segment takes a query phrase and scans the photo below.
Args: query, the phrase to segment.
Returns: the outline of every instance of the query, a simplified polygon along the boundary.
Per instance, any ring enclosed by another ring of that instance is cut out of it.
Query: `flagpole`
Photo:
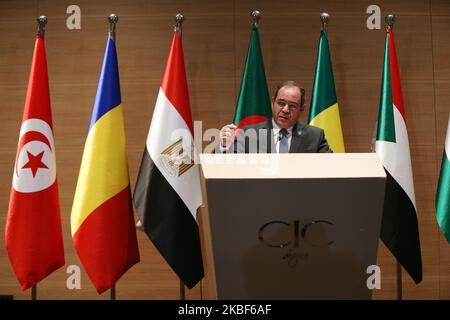
[[[44,39],[45,31],[45,25],[47,24],[48,20],[46,16],[42,15],[37,18],[38,26],[38,32]]]
[[[115,43],[116,40],[116,25],[118,21],[119,17],[115,14],[113,13],[108,16],[108,20],[110,24],[109,33],[109,34]]]
[[[185,291],[185,287],[183,282],[180,278],[179,280],[179,292],[180,300],[186,300]]]
[[[394,23],[396,19],[396,16],[392,14],[388,14],[385,18],[386,23],[387,25],[387,29],[391,29],[392,31]]]
[[[115,284],[111,287],[110,292],[110,300],[116,300],[116,288]]]
[[[402,269],[401,264],[400,264],[397,259],[396,264],[396,275],[397,293],[397,300],[402,300],[403,297],[402,292]]]
[[[327,35],[328,27],[328,23],[330,16],[329,14],[324,12],[325,13],[321,13],[320,16],[322,23],[322,30],[324,31],[325,35]]]
[[[109,35],[112,39],[115,43],[116,41],[116,25],[118,21],[119,17],[116,14],[112,13],[107,17],[108,21],[110,24],[109,31]],[[111,287],[110,292],[110,300],[116,300],[116,288],[115,284]]]
[[[182,24],[184,21],[184,15],[179,13],[175,15],[175,20],[174,31],[178,33],[180,36],[181,38],[182,34]]]
[[[401,265],[397,259],[396,264],[396,275],[397,295],[397,300],[402,300],[403,296],[402,283],[402,269]],[[387,25],[387,31],[393,29],[393,26],[396,19],[396,16],[392,14],[388,14],[385,18],[385,21]]]
[[[255,10],[251,12],[251,15],[253,20],[253,24],[257,27],[259,26],[259,22],[261,15],[260,11],[256,10]]]
[[[36,19],[38,24],[38,32],[41,36],[43,40],[44,39],[45,33],[45,27],[48,21],[47,17],[43,15],[41,16],[40,16]],[[31,291],[31,300],[37,300],[37,284],[36,284],[32,286]]]
[[[37,300],[37,284],[36,284],[32,286],[31,291],[31,300]]]
[[[179,36],[182,37],[182,24],[184,21],[184,15],[180,13],[179,13],[175,15],[175,19],[174,32],[178,33]],[[185,292],[185,286],[182,280],[180,278],[179,281],[179,296],[180,300],[184,300],[186,299]]]

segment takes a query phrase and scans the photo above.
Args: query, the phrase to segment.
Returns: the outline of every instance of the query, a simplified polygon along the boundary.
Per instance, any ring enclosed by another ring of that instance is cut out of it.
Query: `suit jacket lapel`
[[[293,127],[292,134],[292,138],[289,153],[299,153],[303,151],[302,148],[302,138],[303,140],[302,134],[305,127],[305,124],[299,123],[299,122]]]

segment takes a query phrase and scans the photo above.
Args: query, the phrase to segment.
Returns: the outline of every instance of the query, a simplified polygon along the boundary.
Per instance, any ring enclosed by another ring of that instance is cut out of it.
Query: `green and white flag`
[[[445,144],[438,187],[436,197],[436,216],[438,224],[448,242],[450,243],[450,115],[449,119]]]
[[[263,60],[259,36],[258,26],[253,22],[250,40],[242,80],[233,123],[239,128],[248,125],[265,121],[271,118],[272,114],[271,107],[271,103],[265,73]]]

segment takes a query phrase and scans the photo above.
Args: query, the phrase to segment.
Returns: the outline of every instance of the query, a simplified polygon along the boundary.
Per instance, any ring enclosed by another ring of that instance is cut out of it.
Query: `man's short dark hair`
[[[296,82],[294,81],[286,81],[277,85],[277,86],[274,93],[273,98],[275,100],[277,96],[279,91],[281,88],[286,86],[291,87],[297,87],[299,90],[301,94],[301,100],[300,102],[301,106],[305,105],[305,91],[304,87],[303,87]]]

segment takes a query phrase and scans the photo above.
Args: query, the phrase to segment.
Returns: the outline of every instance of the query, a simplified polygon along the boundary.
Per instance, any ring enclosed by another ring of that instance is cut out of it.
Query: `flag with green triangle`
[[[449,119],[443,157],[439,181],[438,186],[436,197],[436,215],[438,224],[448,242],[450,243],[450,115]]]
[[[270,98],[265,73],[257,24],[253,23],[249,45],[238,99],[233,123],[239,128],[251,124],[262,122],[272,118]]]
[[[316,68],[311,101],[310,111],[308,121],[309,124],[323,129],[329,145],[334,152],[345,152],[344,142],[341,125],[338,105],[335,87],[329,46],[326,33],[322,30],[320,38],[317,59]]]
[[[385,170],[387,177],[380,237],[391,252],[414,280],[418,284],[422,279],[422,267],[420,243],[414,186],[405,111],[401,87],[399,70],[392,31],[389,27],[386,36],[385,49],[380,100],[375,147],[375,151]]]

